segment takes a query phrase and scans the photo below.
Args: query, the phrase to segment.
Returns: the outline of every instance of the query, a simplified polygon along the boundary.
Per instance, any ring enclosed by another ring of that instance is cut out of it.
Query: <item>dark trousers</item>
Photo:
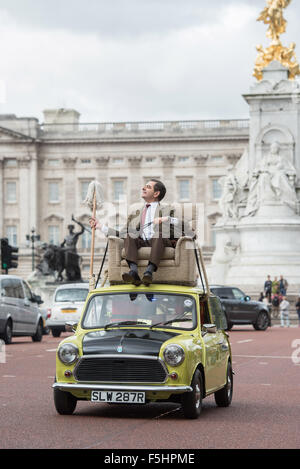
[[[151,247],[151,250],[149,262],[155,265],[157,268],[163,255],[164,249],[166,247],[174,247],[174,243],[171,242],[168,238],[156,237],[146,240],[140,237],[134,238],[128,235],[125,240],[125,257],[128,264],[133,263],[138,264],[138,249],[142,247]]]

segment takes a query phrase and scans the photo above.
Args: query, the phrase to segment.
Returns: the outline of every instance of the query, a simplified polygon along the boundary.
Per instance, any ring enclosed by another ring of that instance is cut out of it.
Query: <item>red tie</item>
[[[147,210],[150,206],[152,204],[146,204],[143,210],[141,218],[141,229],[143,230],[145,222],[147,211]]]

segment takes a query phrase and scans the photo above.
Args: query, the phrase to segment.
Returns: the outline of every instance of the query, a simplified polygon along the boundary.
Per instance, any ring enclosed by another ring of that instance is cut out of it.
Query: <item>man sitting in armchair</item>
[[[99,221],[93,218],[90,219],[90,226],[100,230],[107,236],[119,236],[125,238],[125,258],[129,267],[129,272],[124,273],[122,277],[125,283],[130,283],[138,286],[142,283],[149,286],[152,282],[152,274],[157,270],[164,251],[165,247],[171,247],[175,248],[177,240],[183,235],[183,225],[181,220],[175,216],[175,209],[169,205],[162,205],[161,202],[166,193],[166,187],[160,180],[152,179],[145,184],[142,190],[141,196],[144,201],[143,207],[128,216],[125,232],[117,232],[106,226],[99,223]],[[151,247],[151,252],[148,265],[141,280],[138,273],[138,249],[142,247]],[[190,231],[187,235],[194,237],[194,233]]]

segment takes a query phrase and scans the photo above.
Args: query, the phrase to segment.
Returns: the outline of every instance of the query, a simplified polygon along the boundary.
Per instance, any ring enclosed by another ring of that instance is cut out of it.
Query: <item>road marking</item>
[[[292,356],[275,356],[257,355],[240,355],[234,354],[234,357],[249,358],[263,358],[280,359],[292,359]]]
[[[57,348],[53,349],[48,349],[45,351],[50,352],[56,352]]]
[[[4,375],[1,377],[6,378],[16,378],[16,376],[14,375]]]
[[[268,365],[268,362],[259,362],[259,365]]]
[[[269,383],[261,383],[262,386],[271,386],[271,384]]]
[[[240,343],[238,344],[243,343],[252,342],[254,340],[252,339],[246,339],[244,340],[239,341],[236,343]]]

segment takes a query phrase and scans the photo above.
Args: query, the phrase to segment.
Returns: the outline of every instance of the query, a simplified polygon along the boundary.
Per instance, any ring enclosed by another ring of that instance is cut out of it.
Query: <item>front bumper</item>
[[[60,321],[51,321],[47,320],[46,325],[48,327],[52,329],[56,329],[65,330],[65,328],[66,322]]]
[[[189,386],[172,386],[138,385],[125,385],[107,384],[75,383],[65,383],[55,382],[52,387],[65,391],[84,390],[88,391],[97,390],[122,391],[158,392],[162,392],[175,394],[176,393],[191,392],[193,387]]]

